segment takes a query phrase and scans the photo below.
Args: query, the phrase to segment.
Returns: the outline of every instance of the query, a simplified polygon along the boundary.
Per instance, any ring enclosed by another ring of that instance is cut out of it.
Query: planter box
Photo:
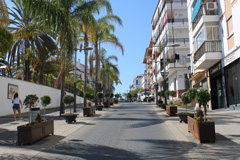
[[[68,123],[76,122],[76,119],[78,114],[65,114],[61,116],[64,117],[65,121]]]
[[[32,144],[32,143],[41,139],[49,135],[50,134],[54,135],[54,120],[47,120],[47,121],[40,123],[29,126],[18,126],[17,129],[18,141],[18,145],[28,144]]]
[[[200,143],[205,142],[215,142],[215,123],[211,121],[205,122],[199,122],[193,118],[192,118],[188,116],[188,132],[191,132],[196,138],[200,140]]]
[[[118,100],[114,100],[114,103],[117,104],[118,104]]]
[[[113,102],[110,102],[110,105],[113,105]]]
[[[95,114],[95,107],[93,106],[91,107],[83,107],[83,116],[91,116]]]
[[[194,114],[193,113],[189,113],[184,112],[180,113],[177,113],[178,117],[179,115],[180,123],[182,123],[182,121],[186,123],[188,123],[188,118],[187,117],[189,116],[193,118],[194,116]]]
[[[171,107],[167,105],[166,108],[166,113],[170,116],[176,116],[177,111],[177,107],[175,106],[176,107]]]
[[[110,107],[110,103],[106,102],[103,102],[104,106],[104,108],[109,108]]]
[[[95,106],[96,110],[101,111],[102,111],[103,105],[97,105]]]
[[[150,103],[151,101],[151,99],[147,99],[147,102]]]

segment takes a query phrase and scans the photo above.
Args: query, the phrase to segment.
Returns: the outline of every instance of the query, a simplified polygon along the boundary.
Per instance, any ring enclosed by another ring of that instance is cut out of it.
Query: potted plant
[[[173,97],[176,96],[176,91],[172,91],[174,90],[170,91],[169,92],[169,96],[171,96],[173,102]]]
[[[51,97],[47,95],[44,96],[39,99],[41,99],[41,103],[44,108],[44,118],[45,120],[45,116],[46,106],[50,104],[51,102]]]
[[[76,122],[76,118],[78,114],[71,113],[71,106],[70,106],[74,101],[74,97],[70,95],[65,95],[63,98],[63,103],[64,103],[68,105],[70,109],[70,113],[66,113],[61,116],[64,117],[66,122],[68,123],[72,123],[73,121]]]
[[[35,120],[38,113],[40,113],[40,108],[35,106],[37,105],[36,104],[39,100],[39,98],[35,95],[37,94],[32,95],[34,94],[30,94],[26,96],[23,102],[23,105],[27,106],[24,108],[29,108],[29,123],[34,121]]]
[[[187,123],[187,118],[188,120],[187,116],[194,117],[194,114],[193,113],[189,113],[187,112],[188,104],[191,103],[191,102],[187,95],[183,95],[182,94],[181,99],[184,105],[185,103],[186,107],[186,110],[187,111],[176,114],[179,116],[180,120],[180,122],[185,121],[183,122]]]
[[[174,101],[170,101],[169,105],[166,106],[166,113],[170,116],[176,116],[177,111],[177,107],[176,106],[173,102]]]
[[[99,105],[96,105],[96,110],[101,111],[102,111],[103,105],[101,105],[101,100],[103,97],[103,93],[102,92],[98,92],[96,95],[96,96],[99,100]]]
[[[87,106],[84,106],[83,109],[83,116],[91,116],[95,114],[95,107],[91,105],[91,102],[89,101],[87,104]],[[90,93],[86,92],[84,95],[84,96],[86,99],[91,100],[91,96],[92,97]]]
[[[215,142],[215,124],[213,121],[209,120],[206,118],[206,114],[203,114],[203,112],[200,108],[195,115],[194,118],[192,118],[188,116],[188,131],[192,133],[195,137],[199,139],[200,143],[205,142]],[[206,90],[202,90],[198,92],[197,93],[197,100],[199,103],[200,104],[204,106],[204,109],[210,99],[210,95],[208,91]]]
[[[114,105],[113,104],[112,98],[114,97],[114,95],[111,91],[110,93],[110,105]]]
[[[158,106],[164,109],[166,109],[165,103],[164,105],[163,102],[162,98],[166,97],[165,96],[165,92],[164,91],[160,91],[159,93],[158,91],[159,98],[158,102]]]
[[[189,88],[187,92],[186,91],[186,95],[191,102],[193,108],[195,105],[196,101],[197,89],[195,88]]]
[[[105,108],[109,108],[110,106],[109,97],[110,99],[110,93],[109,92],[105,94],[105,102],[103,102]]]
[[[168,100],[169,99],[170,93],[169,89],[168,91],[167,89],[165,92],[165,98],[166,96]],[[166,104],[168,103],[166,102],[165,102]]]
[[[54,122],[51,118],[51,120],[42,120],[41,117],[40,113],[38,113],[35,120],[30,123],[30,113],[29,116],[29,123],[24,125],[18,126],[17,129],[18,141],[18,145],[27,144],[31,144],[36,141],[41,139],[49,135],[50,134],[54,135]],[[32,109],[36,102],[38,102],[38,97],[35,95],[30,94],[32,95],[27,95],[25,99],[23,104],[29,107],[30,108],[29,112],[31,112],[31,107]]]
[[[118,104],[118,99],[120,96],[121,95],[117,93],[116,95],[115,93],[115,97],[114,102],[116,104]]]

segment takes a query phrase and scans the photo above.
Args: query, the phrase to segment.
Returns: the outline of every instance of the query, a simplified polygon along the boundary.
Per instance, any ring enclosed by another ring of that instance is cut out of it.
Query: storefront
[[[227,95],[228,105],[230,108],[237,109],[240,107],[240,58],[239,58],[233,62],[226,67],[225,68],[226,79],[227,89]]]
[[[209,69],[210,82],[211,90],[211,97],[212,109],[215,109],[224,108],[225,99],[224,94],[224,89],[222,77],[222,69],[221,60],[220,62],[216,64]]]

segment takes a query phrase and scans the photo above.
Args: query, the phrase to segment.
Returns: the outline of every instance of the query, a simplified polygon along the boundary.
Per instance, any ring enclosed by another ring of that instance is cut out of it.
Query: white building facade
[[[234,108],[240,108],[240,52],[239,48],[240,44],[240,22],[238,19],[240,4],[240,0],[188,0],[189,35],[190,39],[190,52],[192,61],[191,62],[192,70],[193,75],[191,79],[193,83],[193,87],[198,88],[208,89],[211,94],[211,101],[209,105],[210,109],[227,108],[227,107]]]
[[[178,97],[189,88],[189,82],[188,75],[190,72],[189,41],[188,25],[187,4],[187,0],[159,0],[159,2],[154,13],[152,21],[152,45],[148,45],[152,53],[150,57],[147,57],[147,61],[152,61],[152,78],[154,86],[153,88],[157,87],[157,91],[164,90],[164,72],[166,76],[166,90],[172,90],[176,91]]]

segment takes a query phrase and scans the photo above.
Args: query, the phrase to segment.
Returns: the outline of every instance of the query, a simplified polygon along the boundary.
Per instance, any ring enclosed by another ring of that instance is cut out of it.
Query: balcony
[[[201,7],[199,11],[196,16],[192,22],[192,27],[194,32],[195,30],[195,32],[199,30],[203,23],[211,22],[215,22],[219,23],[219,15],[218,10],[212,11],[208,11],[207,12],[206,7],[205,5],[201,5]]]
[[[222,56],[221,51],[221,44],[220,40],[216,40],[218,41],[204,41],[203,43],[198,49],[195,53],[194,56],[194,61],[195,69],[207,69],[209,68],[220,60],[221,60]]]

